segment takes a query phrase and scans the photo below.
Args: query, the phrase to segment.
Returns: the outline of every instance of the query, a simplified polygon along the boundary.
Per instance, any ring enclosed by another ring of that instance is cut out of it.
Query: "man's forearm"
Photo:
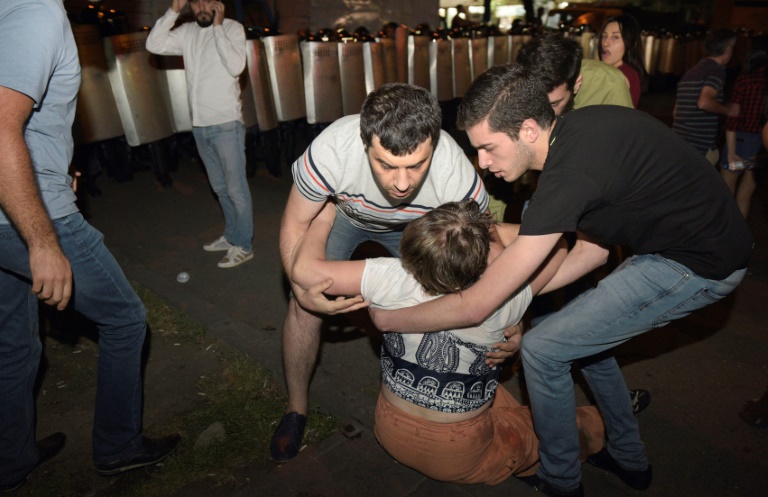
[[[291,278],[293,266],[294,252],[299,241],[305,232],[298,231],[297,229],[286,229],[285,227],[281,229],[279,237],[279,248],[282,265],[285,272],[289,279]]]
[[[326,252],[327,240],[333,225],[317,218],[310,224],[309,228],[297,243],[293,251],[291,275],[291,280],[296,284],[304,288],[308,288],[326,279],[326,275],[318,274],[313,269],[326,260]]]
[[[30,251],[50,247],[58,247],[58,240],[47,212],[40,197],[29,154],[24,137],[21,131],[4,129],[0,133],[0,188],[0,206],[29,247]]]
[[[699,98],[697,102],[697,106],[699,109],[710,113],[724,115],[729,115],[731,109],[730,105],[722,103],[717,100],[716,96],[709,93],[703,93]]]

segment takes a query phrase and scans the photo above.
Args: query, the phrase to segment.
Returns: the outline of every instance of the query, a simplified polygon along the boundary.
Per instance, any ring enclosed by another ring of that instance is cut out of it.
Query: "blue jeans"
[[[738,270],[722,281],[709,280],[698,276],[682,265],[657,255],[642,255],[629,258],[595,288],[584,293],[523,336],[521,352],[535,430],[539,440],[540,465],[538,475],[557,489],[570,492],[578,487],[581,476],[573,381],[571,375],[571,363],[578,359],[583,374],[592,391],[605,422],[608,451],[624,469],[643,471],[648,464],[637,421],[633,414],[627,387],[612,352],[613,348],[648,330],[661,327],[721,299],[733,291],[743,278],[746,269]]]
[[[142,386],[141,381],[141,357],[146,329],[146,312],[143,304],[128,282],[114,258],[104,245],[102,234],[87,223],[78,212],[53,222],[61,246],[71,265],[73,276],[73,294],[69,305],[96,324],[99,332],[99,353],[93,435],[93,457],[96,464],[106,463],[129,454],[141,445]],[[41,354],[38,326],[38,300],[32,293],[28,249],[18,233],[9,225],[0,225],[0,484],[13,482],[27,474],[39,460],[35,441],[35,416],[33,390]]]
[[[340,261],[349,260],[356,248],[364,242],[369,241],[377,242],[384,246],[393,256],[400,257],[399,246],[402,235],[402,230],[387,232],[374,232],[361,229],[355,226],[345,217],[338,212],[333,227],[328,239],[326,249],[326,259]]]
[[[235,121],[217,125],[202,127],[193,127],[193,133],[198,151],[204,163],[210,184],[219,201],[225,220],[224,236],[230,243],[248,251],[252,250],[253,230],[253,212],[250,191],[246,176],[245,128],[242,122]]]

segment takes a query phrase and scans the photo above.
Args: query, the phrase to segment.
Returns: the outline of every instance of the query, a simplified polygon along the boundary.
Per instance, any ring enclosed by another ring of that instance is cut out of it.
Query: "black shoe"
[[[642,389],[637,389],[633,390],[629,390],[629,394],[631,399],[633,413],[636,415],[644,410],[650,403],[651,399],[651,395],[649,391]]]
[[[554,489],[538,476],[534,474],[534,475],[526,477],[518,477],[519,480],[527,484],[533,488],[538,492],[551,497],[584,497],[584,492],[583,485],[579,484],[579,487],[573,491],[569,492],[565,492]]]
[[[110,476],[134,469],[158,463],[170,455],[181,443],[181,437],[178,433],[162,438],[153,438],[143,437],[143,443],[136,452],[121,459],[105,464],[97,464],[96,469],[97,473],[102,476]]]
[[[307,417],[296,412],[290,412],[283,416],[273,436],[270,447],[271,454],[273,459],[278,462],[285,462],[295,457],[300,450],[304,431],[306,425]]]
[[[38,460],[34,467],[22,478],[9,484],[0,485],[0,492],[5,492],[15,490],[25,483],[30,475],[40,466],[57,455],[63,448],[66,442],[66,434],[58,432],[36,442],[36,444],[39,454]]]
[[[648,465],[647,469],[643,471],[632,471],[622,468],[614,458],[610,454],[605,446],[601,451],[588,457],[587,462],[599,468],[615,474],[627,485],[636,490],[644,490],[648,488],[652,481],[652,466]]]

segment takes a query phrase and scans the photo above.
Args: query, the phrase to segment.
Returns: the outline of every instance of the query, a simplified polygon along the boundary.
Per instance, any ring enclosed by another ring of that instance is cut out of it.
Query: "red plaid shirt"
[[[754,133],[760,133],[765,119],[766,103],[766,87],[768,83],[765,66],[750,73],[740,75],[736,81],[730,102],[740,104],[740,114],[735,117],[728,117],[724,128],[729,131],[740,131]]]

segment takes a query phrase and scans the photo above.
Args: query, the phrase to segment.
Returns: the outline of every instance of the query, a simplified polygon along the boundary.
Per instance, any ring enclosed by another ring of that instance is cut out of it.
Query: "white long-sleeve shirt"
[[[171,30],[179,14],[169,10],[158,20],[147,38],[146,47],[148,51],[161,55],[183,55],[193,126],[210,126],[233,121],[243,122],[241,108],[239,78],[246,66],[246,44],[244,28],[239,22],[229,19],[224,19],[222,25],[202,28],[195,22],[185,23]]]

